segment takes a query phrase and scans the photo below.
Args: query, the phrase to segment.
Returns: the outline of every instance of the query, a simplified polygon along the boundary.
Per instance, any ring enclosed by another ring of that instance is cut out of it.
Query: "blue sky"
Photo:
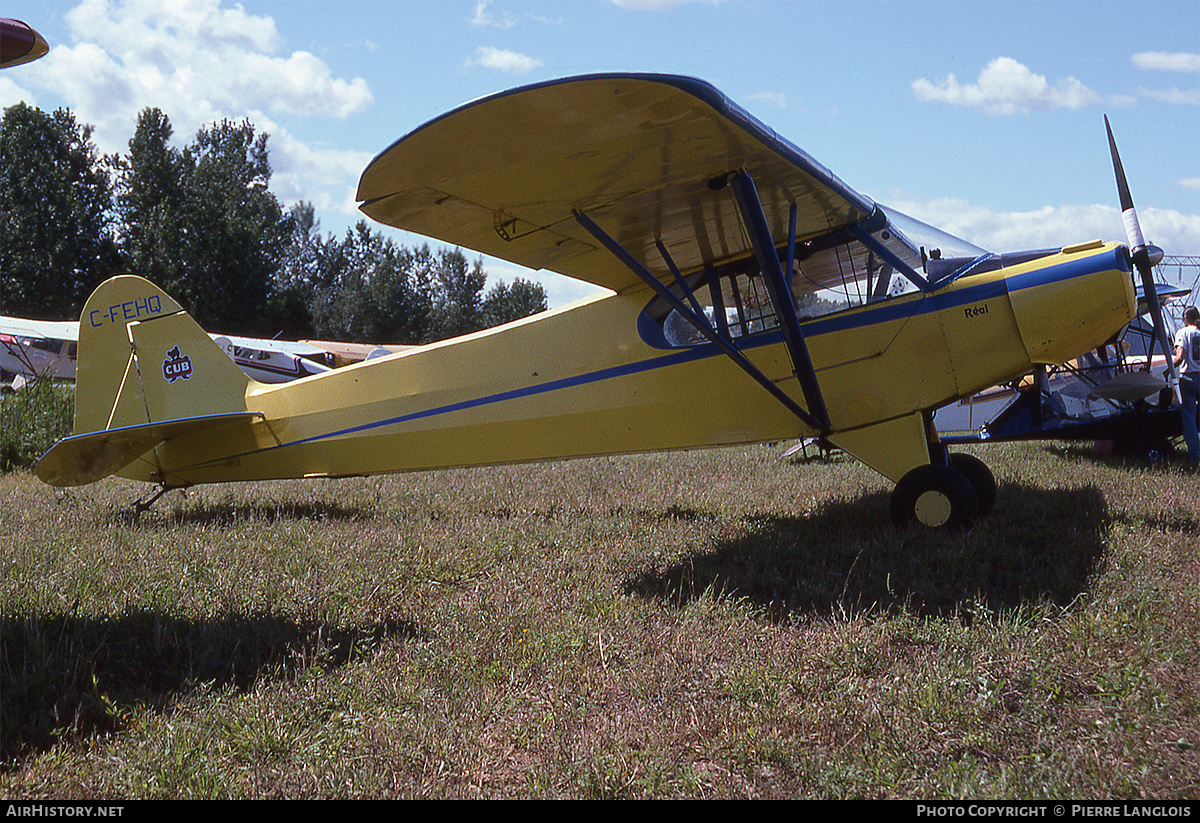
[[[541,80],[600,71],[668,72],[702,77],[861,192],[994,250],[1055,246],[1098,237],[1124,240],[1101,115],[1110,116],[1147,238],[1174,254],[1200,254],[1200,4],[1193,0],[1009,0],[993,3],[903,0],[242,0],[7,0],[2,13],[33,25],[52,45],[45,59],[0,73],[0,107],[24,100],[49,110],[63,105],[96,128],[94,139],[103,152],[123,152],[142,108],[156,105],[169,115],[181,144],[212,120],[248,118],[270,136],[274,191],[286,205],[303,199],[315,203],[323,231],[340,234],[358,219],[353,196],[359,174],[373,156],[423,122],[474,97]],[[589,291],[561,278],[544,278],[554,306]],[[503,279],[533,274],[487,259],[489,273]],[[420,242],[388,227],[379,228],[402,243]]]

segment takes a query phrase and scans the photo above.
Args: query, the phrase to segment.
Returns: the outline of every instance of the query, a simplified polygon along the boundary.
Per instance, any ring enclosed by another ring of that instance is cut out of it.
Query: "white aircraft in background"
[[[4,372],[4,383],[19,388],[25,381],[41,376],[73,381],[75,376],[78,335],[78,323],[69,321],[40,321],[0,316],[0,371]],[[19,378],[20,384],[11,382]]]
[[[213,339],[222,349],[249,377],[263,383],[280,383],[330,371],[333,364],[332,357],[325,351],[309,344],[293,342],[210,334]]]
[[[330,371],[334,367],[393,352],[397,348],[385,349],[381,347],[321,341],[286,341],[213,334],[208,334],[248,376],[261,383],[281,383]],[[0,371],[5,372],[4,383],[17,388],[28,380],[41,377],[70,381],[75,379],[79,323],[71,321],[41,321],[0,315]]]

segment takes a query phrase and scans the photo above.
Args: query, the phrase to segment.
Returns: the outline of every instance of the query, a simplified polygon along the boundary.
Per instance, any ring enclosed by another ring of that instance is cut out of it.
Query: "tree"
[[[121,177],[122,247],[135,269],[148,275],[178,300],[207,330],[251,334],[275,334],[275,320],[269,313],[274,282],[284,262],[292,232],[292,220],[269,190],[270,170],[266,135],[256,135],[252,123],[223,121],[200,130],[192,143],[179,152],[170,147],[171,125],[161,110],[149,109],[142,112]]]
[[[432,259],[427,248],[411,251],[373,231],[365,221],[359,221],[340,243],[332,238],[311,244],[311,265],[306,275],[308,306],[315,332],[322,337],[370,343],[414,343],[425,339],[431,315],[430,274]]]
[[[166,115],[160,109],[146,109],[140,114],[134,137],[130,140],[128,156],[117,161],[119,184],[116,206],[122,226],[122,249],[131,267],[140,275],[169,290],[185,279],[184,257],[177,252],[186,233],[184,160],[180,152],[170,145],[173,130]]]
[[[415,249],[403,247],[375,232],[362,220],[340,240],[317,236],[310,207],[297,211],[297,228],[279,288],[302,294],[314,331],[318,336],[360,342],[414,344],[432,342],[523,317],[546,308],[545,291],[540,285],[517,278],[510,287],[501,282],[481,296],[487,278],[480,259],[471,265],[460,249],[432,251],[427,244]]]
[[[543,285],[517,277],[510,286],[501,281],[489,289],[483,300],[481,315],[483,327],[488,328],[539,313],[547,309],[547,297]]]
[[[309,305],[312,284],[316,278],[324,257],[323,250],[327,242],[321,238],[314,206],[305,200],[288,210],[292,232],[279,270],[276,274],[271,292],[271,303],[268,313],[275,319],[282,336],[288,340],[314,336],[315,328]]]
[[[0,242],[0,308],[7,313],[45,319],[75,318],[93,287],[120,265],[111,225],[112,183],[107,169],[91,141],[91,127],[80,125],[69,111],[59,109],[51,115],[22,103],[7,108],[0,123]]]
[[[469,265],[465,256],[459,249],[441,249],[437,255],[433,268],[434,303],[433,308],[435,319],[431,329],[431,340],[438,340],[460,335],[483,328],[483,309],[481,293],[486,281],[486,274],[482,267],[482,260],[477,260],[473,266]]]

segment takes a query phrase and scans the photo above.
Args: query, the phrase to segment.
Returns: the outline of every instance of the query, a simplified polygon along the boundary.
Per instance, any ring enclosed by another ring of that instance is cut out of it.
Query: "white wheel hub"
[[[914,506],[914,512],[919,522],[928,527],[935,528],[942,526],[950,519],[952,512],[952,503],[949,497],[941,491],[935,490],[928,490],[919,495]]]

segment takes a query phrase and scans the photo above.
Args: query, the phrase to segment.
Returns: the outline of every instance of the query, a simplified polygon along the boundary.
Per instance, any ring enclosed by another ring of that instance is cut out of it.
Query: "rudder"
[[[245,411],[245,395],[252,382],[171,297],[149,281],[133,275],[121,275],[103,282],[89,298],[80,317],[76,388],[75,434],[196,416]]]

